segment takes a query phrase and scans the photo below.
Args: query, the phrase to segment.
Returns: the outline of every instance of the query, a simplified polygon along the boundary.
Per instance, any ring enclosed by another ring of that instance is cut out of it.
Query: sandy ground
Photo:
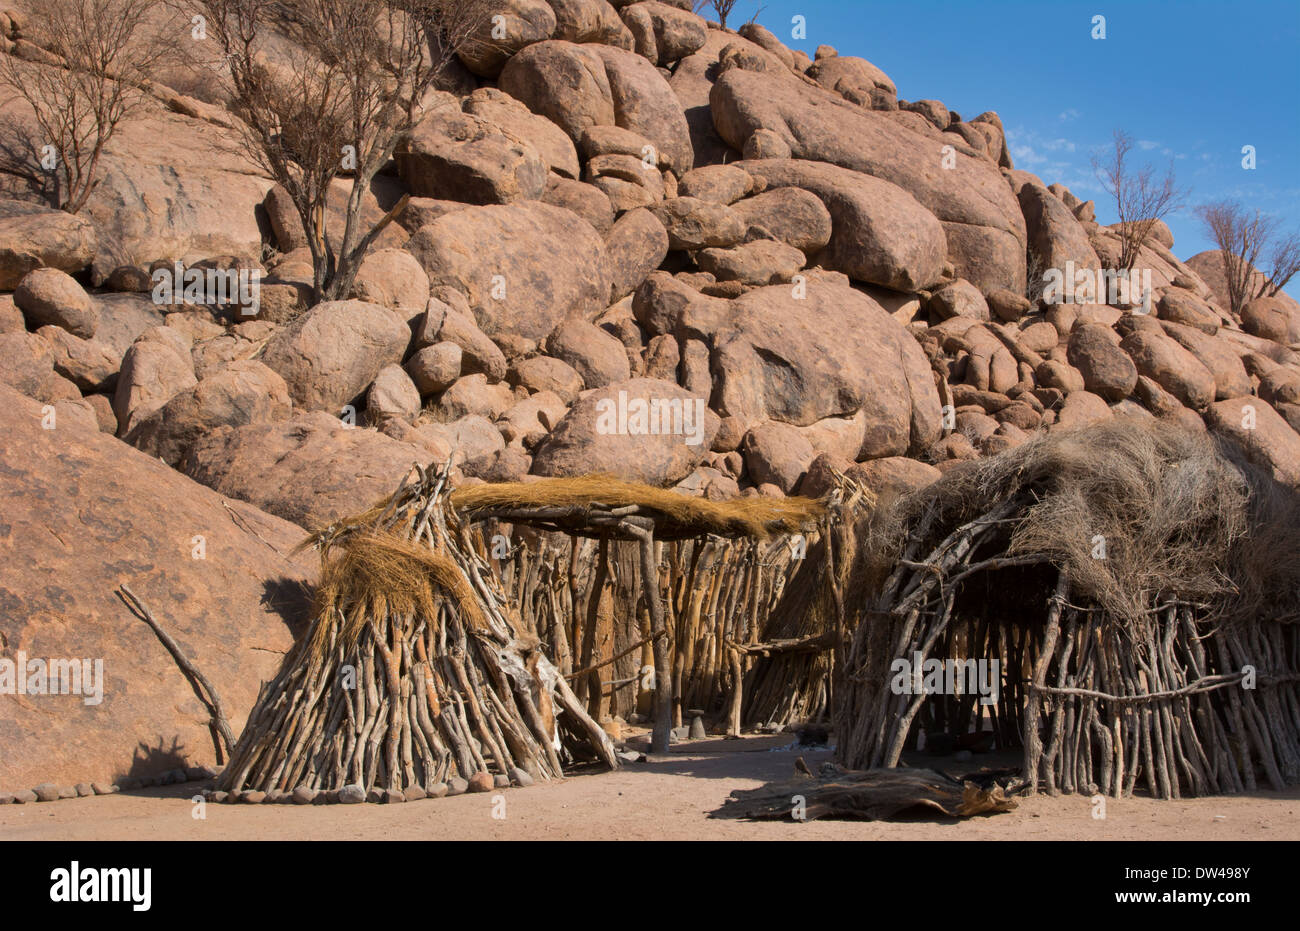
[[[1083,796],[1023,798],[1015,812],[960,821],[930,820],[899,822],[741,822],[707,818],[735,789],[756,787],[766,781],[792,778],[794,758],[801,754],[813,769],[830,756],[826,750],[789,749],[789,735],[775,738],[712,739],[676,746],[670,754],[614,772],[573,776],[555,783],[491,793],[385,806],[285,806],[207,805],[205,819],[194,818],[196,807],[189,801],[199,784],[153,789],[122,795],[0,807],[0,840],[217,840],[252,839],[369,840],[510,839],[693,840],[825,839],[848,840],[1300,840],[1300,788],[1281,793],[1262,791],[1252,795],[1163,802],[1143,798],[1108,800],[1105,820],[1093,819],[1091,802]]]

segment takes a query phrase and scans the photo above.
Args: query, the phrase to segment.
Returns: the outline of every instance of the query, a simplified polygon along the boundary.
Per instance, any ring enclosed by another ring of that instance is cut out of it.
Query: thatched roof
[[[569,478],[541,478],[530,482],[488,484],[457,488],[451,495],[452,504],[463,517],[472,521],[496,516],[505,519],[518,518],[521,512],[530,511],[546,515],[544,523],[575,533],[591,532],[592,518],[612,512],[647,517],[654,521],[656,538],[676,539],[713,534],[718,536],[764,538],[777,534],[803,532],[815,526],[827,513],[823,503],[814,499],[754,497],[715,501],[598,474]]]

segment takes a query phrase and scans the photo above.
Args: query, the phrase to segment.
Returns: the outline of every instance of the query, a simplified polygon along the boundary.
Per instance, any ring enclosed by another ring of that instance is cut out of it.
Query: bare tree
[[[726,28],[728,18],[739,0],[694,0],[693,8],[695,13],[699,14],[711,8],[718,20],[720,27]]]
[[[31,107],[39,139],[24,147],[6,147],[11,154],[23,148],[39,161],[36,166],[16,165],[10,168],[34,180],[42,170],[54,174],[52,204],[72,214],[81,211],[98,182],[98,170],[105,147],[146,96],[146,80],[166,50],[149,30],[152,15],[158,8],[157,0],[45,0],[40,11],[38,37],[42,46],[62,63],[38,64],[24,62],[11,55],[0,55],[0,82],[9,87]]]
[[[1104,159],[1094,154],[1092,160],[1093,170],[1103,187],[1115,200],[1118,214],[1121,251],[1118,271],[1128,271],[1132,269],[1144,247],[1150,239],[1155,224],[1180,207],[1186,198],[1186,191],[1176,185],[1172,161],[1162,174],[1157,175],[1154,165],[1146,164],[1134,170],[1129,158],[1133,147],[1132,136],[1121,130],[1115,130],[1112,150]]]
[[[457,51],[476,41],[492,10],[487,0],[302,0],[292,5],[290,19],[279,18],[286,5],[270,0],[193,0],[205,19],[206,34],[215,40],[230,87],[232,108],[245,124],[244,141],[249,152],[288,193],[307,237],[313,258],[316,300],[345,299],[368,248],[406,205],[406,197],[368,230],[363,219],[364,198],[376,174],[392,157],[397,143],[423,117],[426,97]],[[333,180],[350,173],[352,182],[337,253],[328,235],[327,197]],[[262,41],[272,25],[290,34],[297,48],[288,65],[276,65],[262,54]]]
[[[1300,232],[1281,233],[1277,218],[1262,214],[1257,209],[1251,214],[1237,201],[1223,200],[1198,207],[1197,212],[1207,233],[1216,244],[1222,255],[1231,311],[1237,315],[1250,300],[1264,296],[1275,296],[1300,270]],[[1259,266],[1263,255],[1268,260],[1267,271]]]

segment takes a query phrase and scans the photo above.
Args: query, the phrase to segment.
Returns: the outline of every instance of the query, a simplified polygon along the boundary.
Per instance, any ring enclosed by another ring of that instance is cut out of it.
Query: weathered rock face
[[[349,427],[339,419],[323,412],[301,413],[286,421],[218,429],[193,445],[180,466],[188,476],[224,495],[242,500],[312,530],[338,519],[357,513],[393,491],[413,462],[427,463],[435,456],[417,444],[399,441],[369,428]]]
[[[547,352],[570,365],[578,372],[586,388],[596,388],[625,381],[630,377],[628,358],[623,346],[618,340],[599,327],[584,321],[570,321],[557,328],[547,339]]]
[[[714,336],[712,360],[718,413],[749,425],[771,419],[803,427],[828,417],[850,417],[861,411],[866,416],[866,434],[859,458],[877,458],[922,449],[937,439],[941,428],[939,397],[925,355],[912,337],[872,299],[852,289],[810,281],[805,299],[796,299],[788,285],[755,289],[735,300],[736,316]],[[837,334],[834,340],[824,339],[826,333]]]
[[[1241,312],[1242,328],[1252,335],[1285,345],[1300,343],[1300,308],[1295,308],[1293,300],[1290,305],[1278,295],[1274,297],[1259,297],[1245,304]]]
[[[1025,282],[1024,258],[1026,234],[1020,207],[994,163],[953,151],[950,170],[940,167],[942,141],[884,113],[862,109],[826,91],[762,73],[734,68],[719,76],[710,94],[712,116],[719,135],[734,148],[742,150],[751,135],[761,129],[773,132],[789,146],[794,158],[828,162],[891,182],[907,192],[944,223],[949,257],[959,274],[988,292],[1000,287],[1023,293]]]
[[[94,430],[43,429],[40,405],[0,387],[0,492],[6,503],[0,550],[0,635],[8,660],[22,652],[32,658],[102,661],[102,702],[87,705],[88,694],[8,696],[0,706],[0,792],[51,781],[63,784],[155,775],[172,768],[215,764],[207,711],[194,696],[191,686],[149,628],[130,614],[113,593],[124,582],[138,595],[218,690],[233,729],[238,732],[263,680],[270,677],[305,621],[308,600],[301,586],[314,580],[314,558],[288,556],[303,534],[301,529],[240,502],[228,502],[150,457]]]
[[[510,138],[522,140],[535,149],[549,170],[567,178],[577,178],[580,170],[574,142],[556,125],[544,117],[533,113],[519,101],[498,89],[485,87],[474,91],[460,104],[465,113],[485,119]]]
[[[833,165],[793,160],[767,160],[741,163],[753,176],[765,179],[769,188],[789,186],[805,190],[819,197],[831,215],[832,229],[827,246],[816,258],[824,267],[844,272],[852,278],[898,290],[914,290],[929,286],[939,278],[947,251],[943,227],[928,210],[904,190],[887,181]],[[739,203],[734,208],[748,218],[752,202],[781,195],[779,190]]]
[[[1213,432],[1232,439],[1243,448],[1250,460],[1271,470],[1277,480],[1293,485],[1300,485],[1300,436],[1270,404],[1257,397],[1248,396],[1216,402],[1205,411],[1205,421]]]
[[[662,263],[669,249],[669,239],[663,223],[647,209],[636,209],[626,213],[614,224],[605,241],[606,262],[611,283],[609,301],[615,303],[628,295],[653,271]]]
[[[181,392],[141,421],[123,438],[137,448],[174,466],[178,465],[185,453],[195,441],[220,427],[273,422],[289,418],[291,403],[285,382],[277,373],[256,360],[245,359],[232,362],[217,372],[202,379],[190,389]]]
[[[39,267],[47,267],[74,274],[89,266],[95,255],[96,235],[93,225],[83,218],[37,205],[8,200],[0,200],[0,291],[14,290],[27,273]]]
[[[611,289],[602,240],[591,225],[571,211],[541,203],[471,208],[445,215],[417,232],[407,246],[427,272],[433,286],[448,285],[465,295],[479,325],[489,337],[511,336],[534,341],[544,338],[560,321],[569,317],[592,317],[606,307]]]
[[[337,412],[360,395],[385,365],[401,362],[411,336],[409,327],[401,316],[383,307],[362,301],[338,301],[319,304],[288,326],[276,332],[267,343],[262,358],[263,363],[282,377],[295,404],[305,409]]]
[[[1026,223],[1029,249],[1037,261],[1037,270],[1040,275],[1048,269],[1057,269],[1064,275],[1068,262],[1072,262],[1075,268],[1094,270],[1101,266],[1086,233],[1071,210],[1047,188],[1031,183],[1020,187],[1018,198]],[[1041,280],[1030,284],[1041,285]]]
[[[197,383],[188,347],[177,335],[172,341],[144,337],[132,345],[123,358],[113,400],[113,409],[124,433],[130,430],[180,392],[192,387]],[[165,336],[167,328],[157,327],[159,337]]]
[[[50,405],[61,400],[76,400],[81,395],[75,384],[55,371],[56,353],[50,343],[39,335],[22,331],[0,334],[0,382],[26,396]]]
[[[1113,331],[1109,328],[1094,324],[1085,324],[1072,329],[1068,344],[1068,360],[1083,376],[1085,388],[1109,401],[1118,401],[1128,397],[1136,386],[1138,371],[1132,360],[1119,346]]]
[[[707,456],[719,426],[718,416],[708,409],[706,399],[694,395],[675,384],[654,379],[637,378],[582,393],[555,429],[536,449],[532,474],[553,476],[603,473],[660,486],[672,484],[686,477]]]
[[[474,204],[502,204],[539,198],[545,187],[548,167],[534,146],[513,134],[507,134],[488,120],[446,104],[430,113],[402,141],[395,156],[403,178],[413,194],[426,197],[455,199]]]
[[[19,284],[14,294],[14,301],[32,328],[51,325],[60,327],[85,340],[94,336],[98,323],[98,311],[90,297],[73,278],[55,268],[39,268],[26,275]]]
[[[500,88],[561,127],[576,142],[582,139],[583,131],[592,126],[617,126],[643,135],[654,146],[666,165],[680,175],[690,168],[693,158],[689,132],[680,103],[654,65],[636,53],[603,45],[580,46],[570,42],[553,40],[534,44],[515,55],[501,72]]]
[[[555,12],[545,0],[503,0],[498,5],[502,21],[484,18],[472,41],[464,43],[458,53],[460,60],[473,74],[489,78],[496,77],[513,54],[529,45],[548,38],[556,31],[557,21]]]
[[[666,65],[684,58],[703,47],[707,39],[707,29],[703,19],[689,11],[651,0],[623,5],[620,14],[634,39],[636,52],[655,64]]]
[[[1215,381],[1213,375],[1195,356],[1174,340],[1155,330],[1136,330],[1125,337],[1120,346],[1132,357],[1140,374],[1149,377],[1187,406],[1195,410],[1203,410],[1215,398]]]

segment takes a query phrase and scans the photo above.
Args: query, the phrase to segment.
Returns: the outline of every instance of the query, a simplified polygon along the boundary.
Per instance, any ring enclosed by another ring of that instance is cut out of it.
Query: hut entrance
[[[1019,749],[1023,786],[1057,791],[1129,795],[1140,785],[1158,798],[1248,790],[1263,782],[1277,788],[1300,781],[1300,509],[1296,493],[1202,437],[1156,424],[1121,423],[1037,440],[1009,453],[950,473],[924,493],[874,517],[865,554],[869,599],[846,659],[836,718],[839,762],[856,770],[897,766],[904,750]]]

